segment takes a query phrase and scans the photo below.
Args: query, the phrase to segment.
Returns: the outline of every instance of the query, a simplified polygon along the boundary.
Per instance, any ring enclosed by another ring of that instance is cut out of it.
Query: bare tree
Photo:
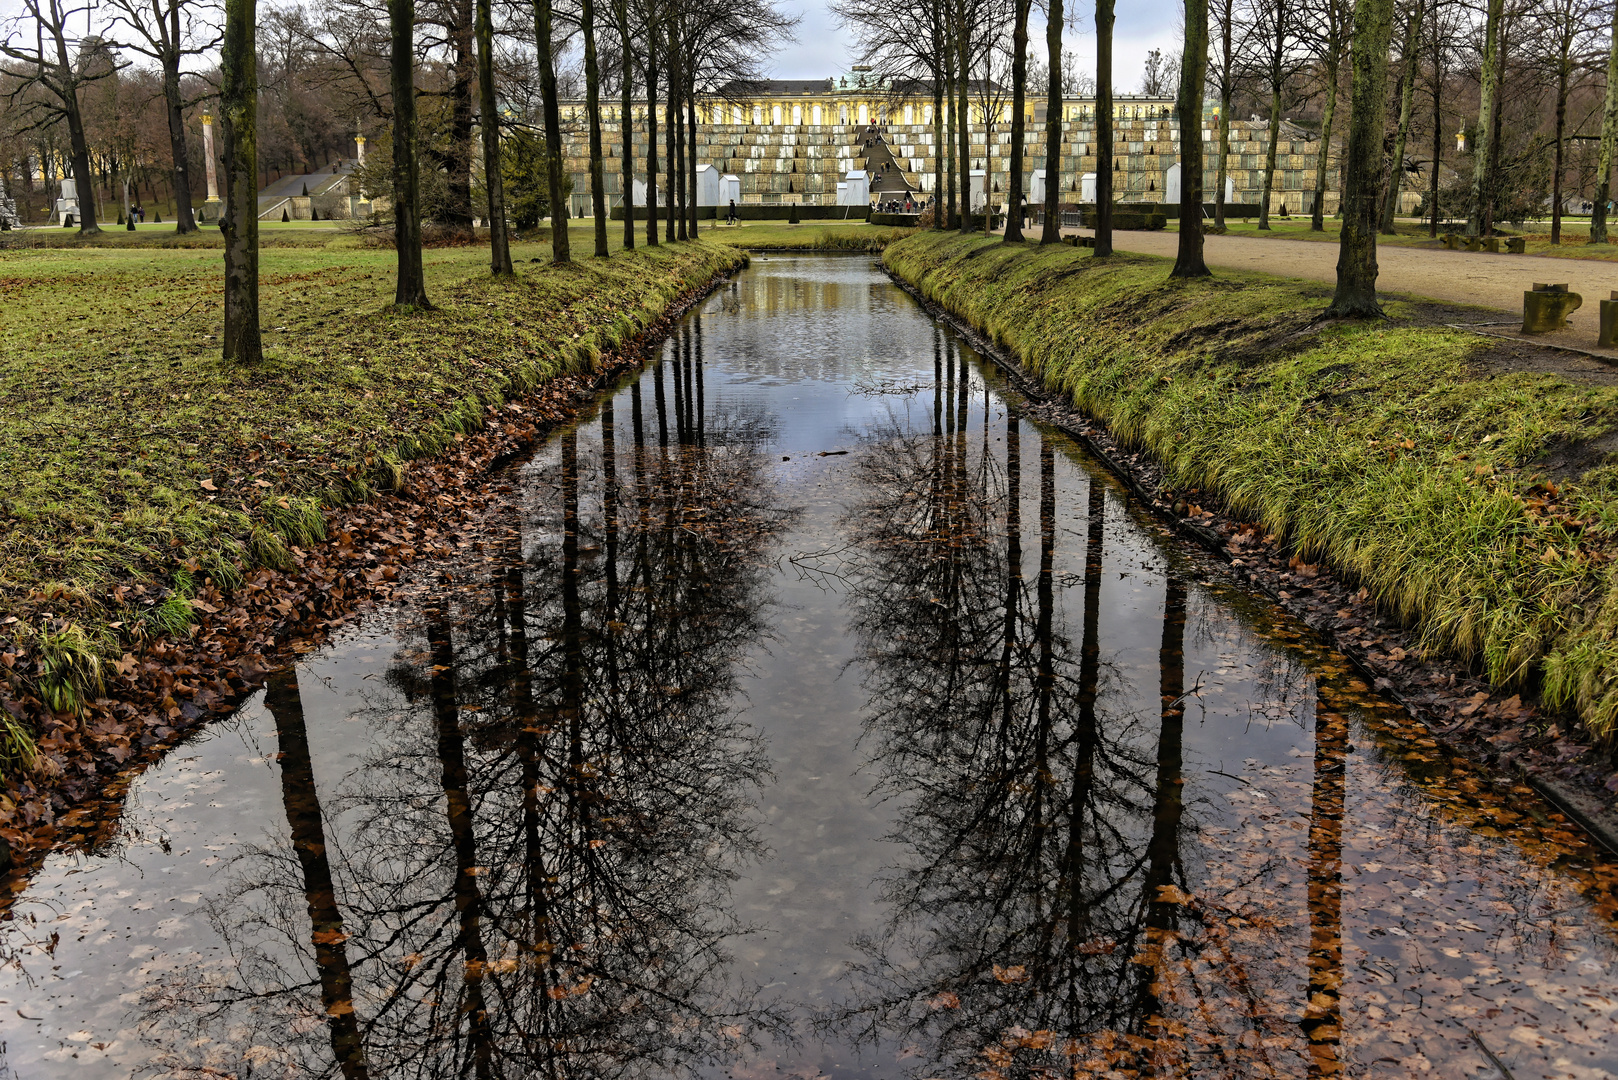
[[[600,76],[597,59],[596,40],[596,16],[594,0],[582,0],[580,23],[584,45],[586,100],[590,164],[591,200],[594,223],[595,256],[604,258],[608,256],[608,234],[600,105]]]
[[[420,198],[414,40],[415,10],[414,0],[388,0],[391,46],[390,64],[393,114],[393,210],[397,259],[396,306],[405,309],[430,309],[431,305],[426,295],[421,245]]]
[[[1208,36],[1208,0],[1184,0],[1184,43],[1177,103],[1181,146],[1181,179],[1180,223],[1177,258],[1170,274],[1171,278],[1194,278],[1211,276],[1203,256],[1203,161],[1202,114],[1207,72]]]
[[[1028,24],[1030,0],[1014,0],[1015,20],[1012,49],[1012,104],[1011,157],[1008,190],[1007,219],[1004,238],[1006,242],[1019,242],[1023,240],[1022,228],[1024,209],[1023,165],[1025,132],[1025,108],[1027,72]],[[1052,122],[1047,105],[1047,123]]]
[[[77,193],[80,236],[90,236],[101,232],[97,223],[90,154],[80,96],[87,83],[110,76],[114,69],[104,66],[88,69],[79,63],[78,53],[92,42],[72,37],[68,21],[76,16],[87,16],[91,9],[89,0],[77,6],[67,6],[60,0],[22,0],[24,14],[14,21],[6,37],[0,41],[0,55],[17,63],[8,99],[33,115],[26,129],[35,129],[62,120],[68,127],[71,163]],[[30,48],[22,34],[23,25],[31,23],[35,40]],[[35,88],[43,93],[30,94]]]
[[[1164,54],[1161,49],[1154,49],[1149,51],[1145,60],[1141,92],[1148,97],[1162,97],[1167,95],[1176,84],[1173,80],[1182,67],[1174,56]]]
[[[1348,144],[1343,165],[1345,171],[1345,198],[1335,294],[1326,313],[1327,317],[1379,317],[1382,313],[1376,297],[1378,198],[1382,167],[1386,105],[1388,54],[1392,34],[1393,0],[1356,0],[1352,44],[1352,90]]]
[[[491,0],[476,0],[476,26],[480,121],[483,149],[491,250],[491,273],[497,276],[514,274],[509,245],[501,168],[500,121],[495,82],[494,54]]]
[[[1495,130],[1499,112],[1500,83],[1504,68],[1501,37],[1504,0],[1488,0],[1485,19],[1485,39],[1482,59],[1479,116],[1476,138],[1472,148],[1474,157],[1470,215],[1467,230],[1468,236],[1486,236],[1492,233],[1493,174],[1490,166],[1497,148]]]
[[[1227,184],[1229,149],[1230,117],[1239,74],[1245,61],[1239,54],[1243,42],[1238,32],[1237,0],[1211,0],[1209,10],[1211,26],[1210,43],[1210,79],[1219,96],[1218,115],[1218,138],[1214,225],[1221,230],[1225,227],[1225,191]]]
[[[1314,41],[1322,71],[1323,110],[1315,173],[1313,207],[1311,213],[1311,231],[1324,232],[1324,201],[1340,76],[1340,67],[1351,29],[1352,13],[1349,0],[1320,0],[1317,9],[1310,13],[1313,22],[1321,28]],[[1274,161],[1273,143],[1277,132],[1272,129],[1271,169]]]
[[[225,360],[254,365],[262,360],[259,312],[257,170],[257,116],[258,94],[255,36],[256,20],[255,0],[226,0],[220,95],[223,142],[225,209],[222,225],[225,241],[225,266],[223,354]]]
[[[1097,54],[1096,83],[1096,211],[1094,257],[1113,255],[1112,222],[1114,134],[1113,104],[1112,53],[1115,0],[1096,0]]]
[[[1046,174],[1044,194],[1044,221],[1040,241],[1042,245],[1060,242],[1061,217],[1060,206],[1061,173],[1060,162],[1065,108],[1061,69],[1063,57],[1062,36],[1064,17],[1063,0],[1048,0],[1046,36],[1048,73],[1046,121]]]
[[[1415,85],[1420,57],[1420,35],[1426,0],[1411,0],[1406,15],[1406,28],[1401,55],[1403,61],[1398,96],[1400,104],[1399,121],[1387,181],[1385,200],[1381,222],[1381,232],[1385,235],[1395,235],[1395,222],[1402,179],[1405,173],[1405,151],[1412,121]]]
[[[624,248],[633,249],[635,245],[634,182],[634,78],[633,47],[629,19],[629,0],[612,0],[620,53],[620,131],[622,147],[621,156],[621,182],[624,217]]]
[[[118,13],[113,24],[123,23],[135,36],[121,39],[119,45],[156,61],[160,71],[170,142],[176,212],[176,232],[183,235],[197,230],[193,210],[184,110],[186,103],[181,91],[182,68],[188,57],[208,55],[219,45],[220,35],[201,13],[215,10],[214,5],[193,0],[111,0]]]
[[[553,32],[554,0],[533,0],[537,61],[540,75],[547,160],[546,164],[551,223],[551,240],[554,264],[565,264],[571,262],[567,220],[567,207],[564,200],[562,157],[563,152],[556,68],[557,43]]]
[[[1552,215],[1550,244],[1560,245],[1565,196],[1564,185],[1566,168],[1567,116],[1570,88],[1586,62],[1582,47],[1597,26],[1595,6],[1585,0],[1546,0],[1539,10],[1538,60],[1555,84],[1554,156],[1551,193]]]
[[[1614,145],[1618,138],[1618,4],[1614,4],[1612,13],[1611,36],[1606,73],[1606,93],[1598,157],[1596,190],[1591,218],[1589,240],[1591,244],[1607,244],[1607,209],[1611,196],[1611,176],[1613,164]]]
[[[1253,28],[1250,36],[1252,61],[1257,79],[1269,96],[1268,139],[1258,229],[1270,230],[1269,218],[1279,142],[1282,100],[1290,81],[1302,65],[1303,57],[1298,40],[1299,0],[1250,0],[1249,11]]]

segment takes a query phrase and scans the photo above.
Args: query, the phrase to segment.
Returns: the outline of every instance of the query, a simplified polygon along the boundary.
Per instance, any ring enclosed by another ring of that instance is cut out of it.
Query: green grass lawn
[[[0,618],[50,605],[104,638],[106,623],[131,620],[108,591],[127,580],[169,582],[186,561],[226,583],[255,561],[274,563],[286,548],[320,533],[320,508],[394,485],[405,463],[482,422],[485,406],[581,365],[655,319],[677,295],[741,261],[735,249],[704,243],[670,245],[552,268],[548,244],[519,243],[517,278],[498,282],[487,276],[487,248],[436,248],[424,254],[432,312],[401,315],[392,311],[395,253],[361,245],[349,235],[327,233],[321,245],[267,246],[260,257],[266,362],[250,369],[220,360],[221,264],[218,250],[111,246],[0,250],[0,580]],[[11,626],[0,634],[19,641],[27,627]]]
[[[1305,558],[1324,557],[1368,587],[1380,603],[1419,626],[1425,644],[1479,665],[1498,686],[1538,685],[1551,703],[1575,711],[1599,738],[1618,737],[1618,454],[1618,385],[1608,378],[1564,376],[1551,353],[1540,363],[1489,361],[1499,343],[1443,327],[1448,315],[1409,303],[1390,303],[1387,322],[1321,323],[1332,289],[1326,284],[1231,272],[1187,283],[1167,280],[1168,260],[1133,254],[1098,261],[1085,249],[1015,245],[925,233],[888,248],[884,261],[937,302],[974,324],[1129,444],[1144,448],[1164,463],[1173,485],[1213,491],[1237,514],[1293,541]]]
[[[915,230],[870,225],[862,221],[811,221],[793,225],[783,221],[750,221],[731,226],[705,219],[699,222],[699,238],[749,250],[786,250],[790,249],[880,251],[887,244],[910,234]],[[81,240],[76,230],[31,228],[12,235],[13,246],[60,248],[141,248],[170,247],[222,249],[224,243],[217,227],[210,225],[184,237],[176,235],[172,224],[143,223],[133,233],[122,226],[104,227],[101,235]],[[366,250],[366,245],[350,222],[260,222],[261,248],[297,247]],[[568,231],[572,254],[580,259],[594,254],[594,223],[587,218],[570,221]],[[623,222],[610,221],[607,234],[610,253],[623,250]],[[636,248],[645,246],[645,221],[636,222]],[[536,237],[539,246],[545,244],[549,229],[540,229]]]

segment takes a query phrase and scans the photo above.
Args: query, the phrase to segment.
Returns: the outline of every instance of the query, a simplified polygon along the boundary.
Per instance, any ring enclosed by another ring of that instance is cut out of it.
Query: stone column
[[[202,115],[204,155],[207,190],[207,197],[201,216],[203,221],[218,221],[223,208],[218,195],[217,166],[213,132],[213,117],[206,113]]]
[[[367,200],[362,186],[350,188],[350,216],[359,216],[359,205]],[[358,167],[364,164],[365,156],[366,138],[361,134],[356,134],[357,154],[356,163]]]

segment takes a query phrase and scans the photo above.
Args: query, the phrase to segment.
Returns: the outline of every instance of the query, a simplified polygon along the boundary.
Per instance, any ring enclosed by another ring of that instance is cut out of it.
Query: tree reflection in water
[[[760,854],[748,810],[769,762],[754,736],[732,718],[740,658],[765,635],[766,564],[757,556],[789,516],[777,508],[752,425],[704,422],[694,360],[678,351],[654,372],[657,430],[648,437],[639,384],[630,389],[632,445],[620,451],[613,401],[603,406],[599,456],[572,431],[561,437],[561,462],[533,476],[535,488],[561,492],[509,531],[509,557],[478,564],[465,580],[438,586],[419,621],[402,627],[403,643],[365,715],[377,732],[364,765],[328,792],[317,792],[295,672],[275,675],[267,701],[277,725],[290,843],[250,849],[210,914],[230,957],[173,973],[145,1002],[144,1035],[175,1074],[276,1073],[357,1077],[678,1076],[724,1060],[780,1021],[728,972],[726,941],[746,929],[729,913],[728,890],[737,865]],[[664,367],[675,391],[673,424],[665,414]]]
[[[857,473],[865,494],[851,509],[847,525],[860,553],[850,600],[870,693],[869,735],[884,787],[905,807],[892,837],[909,852],[885,884],[893,919],[885,931],[864,940],[851,1003],[822,1024],[906,1047],[918,1076],[1129,1075],[1298,1075],[1311,1060],[1322,1075],[1334,1072],[1341,948],[1330,879],[1336,872],[1330,828],[1342,809],[1340,734],[1334,794],[1319,806],[1310,845],[1318,866],[1307,1032],[1273,1001],[1273,990],[1301,997],[1301,954],[1290,972],[1285,936],[1271,913],[1264,925],[1278,935],[1272,951],[1234,948],[1229,936],[1261,915],[1222,909],[1193,886],[1210,853],[1185,792],[1183,749],[1187,591],[1170,573],[1164,592],[1156,710],[1103,706],[1128,697],[1102,653],[1099,637],[1107,494],[1100,480],[1089,480],[1079,635],[1075,644],[1055,594],[1057,474],[1052,443],[1014,417],[1005,422],[1005,455],[969,456],[953,356],[943,358],[930,436],[893,428],[872,438]],[[1023,571],[1024,444],[1038,439],[1039,571],[1031,584]]]

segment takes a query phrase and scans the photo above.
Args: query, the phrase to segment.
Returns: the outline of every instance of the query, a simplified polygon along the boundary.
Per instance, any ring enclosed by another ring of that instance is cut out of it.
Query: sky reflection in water
[[[272,679],[265,695],[174,753],[131,787],[113,843],[57,854],[13,904],[0,987],[1,1063],[16,1077],[132,1075],[413,1077],[914,1076],[1497,1076],[1598,1078],[1618,1071],[1612,865],[1531,794],[1452,761],[1308,634],[1163,537],[1065,438],[1016,417],[996,379],[862,258],[763,259],[686,321],[659,361],[513,473],[511,505],[457,564],[423,569],[398,602]]]

